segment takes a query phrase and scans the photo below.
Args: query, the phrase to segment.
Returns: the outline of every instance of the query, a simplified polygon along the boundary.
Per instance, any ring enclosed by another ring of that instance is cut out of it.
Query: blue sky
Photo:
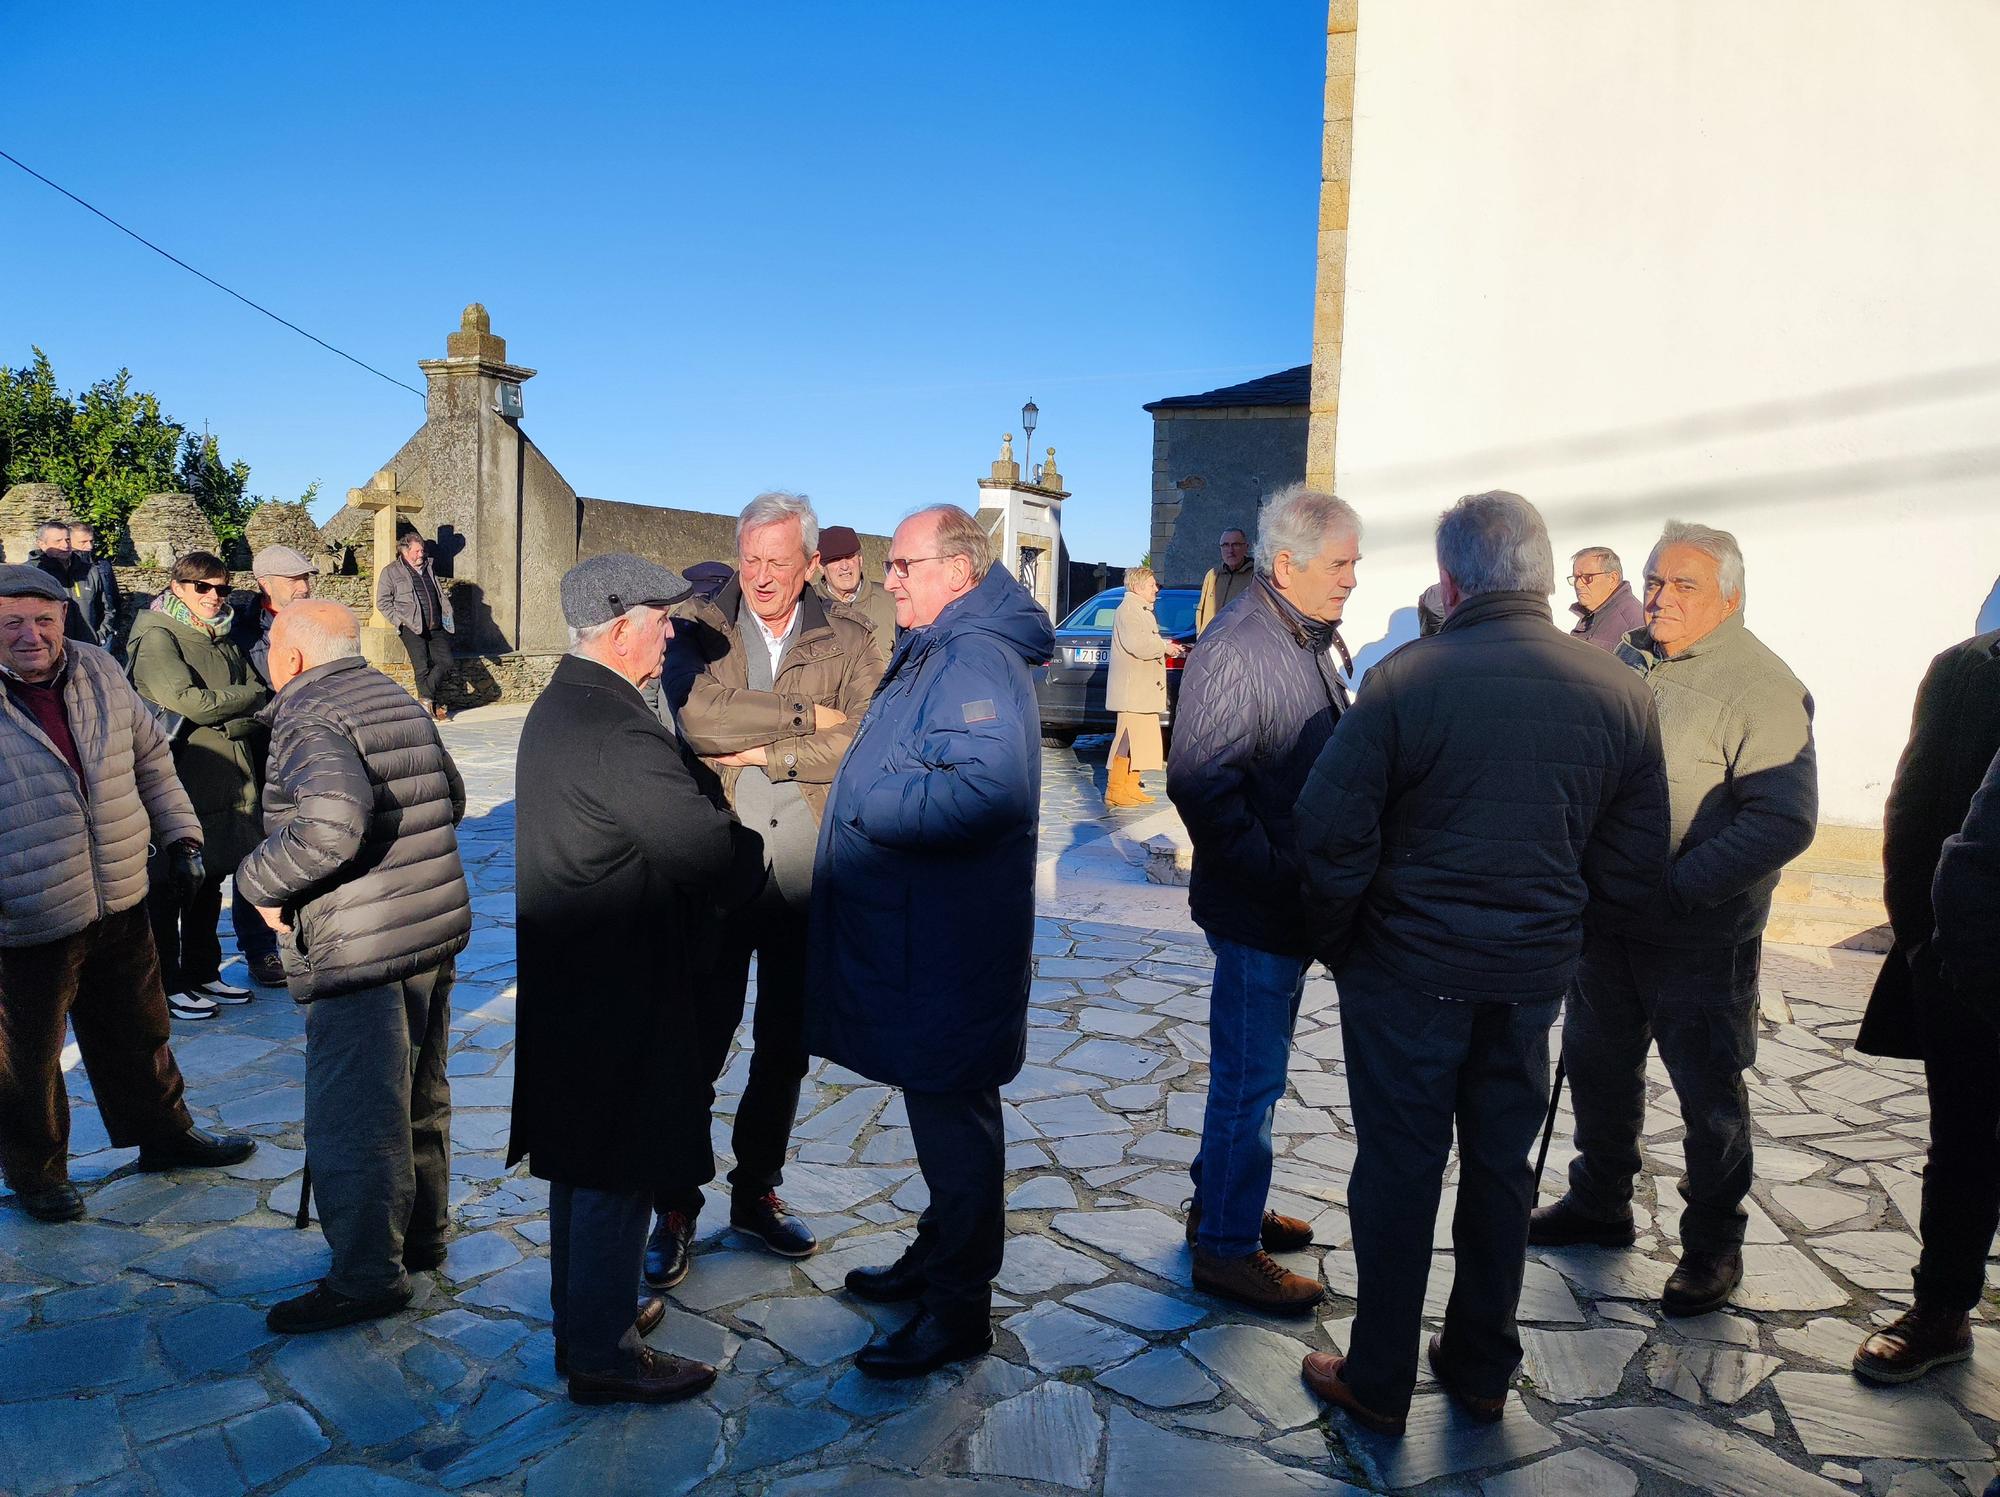
[[[411,385],[471,299],[485,302],[513,360],[543,371],[526,389],[527,429],[583,495],[732,511],[765,486],[812,493],[825,521],[880,529],[920,502],[965,502],[1030,395],[1075,496],[1065,516],[1074,556],[1126,563],[1146,547],[1151,425],[1140,404],[1306,362],[1310,338],[1325,8],[1323,3],[767,3],[754,6],[59,6],[0,0],[0,146],[221,280]],[[183,422],[209,422],[261,492],[292,498],[316,477],[331,500],[365,480],[422,421],[421,402],[239,306],[0,161],[0,363],[19,364],[40,344],[72,388],[125,366]]]

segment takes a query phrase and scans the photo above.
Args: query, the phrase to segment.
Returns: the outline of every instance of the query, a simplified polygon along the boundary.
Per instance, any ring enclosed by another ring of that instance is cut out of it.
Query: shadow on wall
[[[1395,649],[1419,637],[1420,629],[1418,612],[1415,607],[1396,609],[1389,617],[1383,636],[1354,652],[1354,681],[1357,686],[1371,668]]]
[[[2000,578],[1996,578],[1994,585],[1981,609],[1975,622],[1974,634],[1982,634],[1995,629],[2000,629]]]

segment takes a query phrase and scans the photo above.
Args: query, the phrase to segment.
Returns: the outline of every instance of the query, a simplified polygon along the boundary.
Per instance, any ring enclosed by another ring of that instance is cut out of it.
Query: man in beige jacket
[[[171,1027],[146,908],[149,845],[163,847],[163,874],[190,892],[202,879],[200,824],[177,778],[164,731],[110,656],[95,645],[64,639],[67,593],[38,567],[0,565],[0,1169],[26,1212],[46,1221],[76,1220],[86,1211],[68,1176],[69,1109],[60,1063],[66,1025],[73,1026],[99,1113],[113,1146],[139,1148],[138,1169],[148,1171],[238,1162],[255,1148],[248,1138],[210,1136],[195,1127],[182,1099],[184,1084],[168,1043]]]
[[[1166,661],[1185,653],[1182,646],[1161,636],[1154,611],[1160,587],[1151,569],[1135,567],[1125,573],[1125,595],[1115,613],[1106,706],[1117,715],[1108,774],[1106,806],[1116,807],[1144,806],[1156,799],[1143,790],[1139,774],[1166,768],[1160,715],[1167,708]]]

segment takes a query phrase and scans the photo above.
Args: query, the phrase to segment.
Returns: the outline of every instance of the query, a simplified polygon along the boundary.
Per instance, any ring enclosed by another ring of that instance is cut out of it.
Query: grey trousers
[[[1458,1194],[1453,1220],[1455,1275],[1444,1318],[1443,1351],[1455,1381],[1476,1396],[1502,1396],[1523,1356],[1515,1320],[1524,1276],[1528,1223],[1535,1189],[1528,1155],[1547,1107],[1550,1032],[1560,1000],[1519,1003],[1461,1002],[1432,997],[1403,983],[1365,956],[1356,956],[1337,975],[1346,1063],[1358,1147],[1348,1192],[1357,1268],[1357,1308],[1343,1378],[1367,1407],[1389,1417],[1407,1413],[1414,1388],[1436,1217],[1455,1128],[1459,1154]]]
[[[1593,935],[1588,939],[1565,1019],[1563,1050],[1575,1114],[1577,1155],[1570,1168],[1569,1199],[1583,1215],[1609,1221],[1629,1216],[1645,1112],[1645,1072],[1648,1049],[1656,1042],[1678,1098],[1685,1127],[1683,1198],[1679,1233],[1684,1250],[1718,1255],[1740,1249],[1748,1221],[1742,1203],[1751,1185],[1753,1165],[1749,1104],[1742,1073],[1755,1062],[1761,938],[1719,949],[1693,950],[1655,946],[1620,937]]]
[[[408,1289],[403,1260],[405,1241],[435,1243],[445,1236],[449,1186],[450,1089],[445,1070],[453,965],[449,963],[403,980],[312,1002],[306,1012],[305,1141],[321,1225],[334,1256],[325,1284],[339,1294],[367,1298]]]
[[[550,1294],[556,1340],[564,1346],[570,1369],[592,1374],[629,1373],[636,1365],[640,1341],[634,1321],[644,1247],[652,1215],[652,1192],[644,1188],[626,1192],[579,1187],[557,1182],[550,1185]]]

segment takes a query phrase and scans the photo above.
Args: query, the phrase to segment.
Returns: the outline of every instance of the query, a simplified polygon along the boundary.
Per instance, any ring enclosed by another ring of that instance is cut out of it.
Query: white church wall
[[[1561,562],[1578,546],[1607,543],[1621,553],[1635,582],[1663,519],[1684,517],[1735,531],[1748,557],[1748,624],[1787,660],[1817,698],[1824,820],[1877,825],[1919,678],[1934,653],[1973,632],[2000,570],[2000,200],[1991,187],[1993,143],[2000,140],[2000,4],[1956,0],[1890,6],[1836,0],[1395,0],[1362,9],[1337,456],[1340,489],[1367,521],[1366,554],[1345,634],[1365,659],[1415,632],[1415,597],[1435,576],[1428,543],[1436,513],[1459,494],[1498,486],[1527,494],[1547,515]]]

